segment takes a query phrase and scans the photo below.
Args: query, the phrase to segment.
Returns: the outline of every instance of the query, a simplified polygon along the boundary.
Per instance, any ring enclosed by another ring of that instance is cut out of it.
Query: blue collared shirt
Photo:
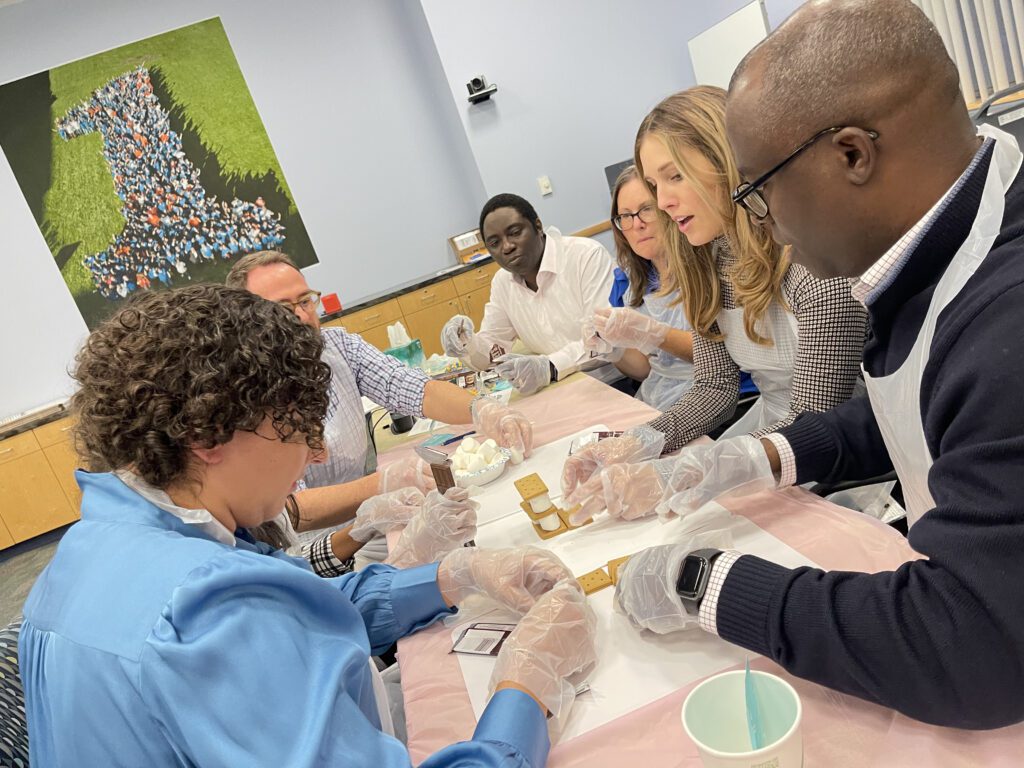
[[[449,612],[436,585],[436,564],[401,571],[382,564],[330,580],[314,576],[304,561],[238,537],[233,548],[151,504],[111,474],[78,474],[83,490],[82,521],[69,530],[27,599],[19,652],[34,765],[168,765],[409,766],[406,747],[381,731],[368,657]],[[447,747],[424,762],[423,766],[482,765],[543,766],[549,746],[543,714],[530,697],[509,689],[493,696],[472,740]]]

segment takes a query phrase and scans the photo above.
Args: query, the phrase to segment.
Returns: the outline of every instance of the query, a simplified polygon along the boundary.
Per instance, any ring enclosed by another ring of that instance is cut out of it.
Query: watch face
[[[698,590],[702,582],[704,574],[709,565],[705,558],[691,555],[685,558],[677,581],[676,590],[679,595],[684,598],[696,599]]]

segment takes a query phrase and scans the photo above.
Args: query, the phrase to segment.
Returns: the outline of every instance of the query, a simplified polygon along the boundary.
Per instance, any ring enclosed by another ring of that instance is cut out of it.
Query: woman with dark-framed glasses
[[[633,164],[619,174],[612,191],[611,217],[618,266],[628,279],[628,289],[623,297],[625,306],[597,310],[584,332],[585,343],[597,351],[601,345],[598,339],[603,335],[617,338],[623,348],[614,363],[619,370],[641,383],[636,397],[654,408],[665,410],[679,400],[693,383],[692,339],[682,306],[672,285],[668,251],[655,202]]]
[[[630,518],[652,513],[667,480],[656,476],[654,466],[610,467],[654,459],[716,429],[736,410],[740,371],[748,371],[761,393],[756,403],[721,436],[763,436],[789,424],[805,411],[825,411],[851,398],[857,386],[866,328],[866,313],[851,295],[849,283],[843,279],[818,280],[802,267],[790,263],[784,248],[773,242],[770,233],[730,198],[741,181],[725,133],[725,92],[717,87],[699,86],[669,96],[650,112],[639,128],[635,144],[635,165],[657,203],[669,250],[672,279],[693,332],[694,384],[681,399],[657,418],[623,436],[588,446],[568,459],[563,474],[563,491],[574,501],[587,501],[595,512],[612,502],[612,510]],[[624,486],[629,471],[650,473],[652,483],[632,484],[647,494],[630,506],[628,499],[613,498]],[[600,335],[613,346],[619,339],[611,332]],[[602,482],[602,470],[615,476],[614,481]]]

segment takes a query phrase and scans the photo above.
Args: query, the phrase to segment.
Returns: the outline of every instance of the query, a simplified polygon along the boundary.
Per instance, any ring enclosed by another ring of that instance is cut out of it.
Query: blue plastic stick
[[[746,661],[745,682],[745,693],[747,720],[750,741],[753,751],[762,748],[765,742],[760,706],[756,691],[754,678],[750,672],[749,656]]]

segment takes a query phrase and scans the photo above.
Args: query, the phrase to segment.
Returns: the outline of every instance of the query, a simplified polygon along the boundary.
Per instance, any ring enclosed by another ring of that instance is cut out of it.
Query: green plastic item
[[[386,349],[384,353],[395,358],[412,368],[421,368],[425,361],[425,357],[420,339],[414,339],[405,345]]]

